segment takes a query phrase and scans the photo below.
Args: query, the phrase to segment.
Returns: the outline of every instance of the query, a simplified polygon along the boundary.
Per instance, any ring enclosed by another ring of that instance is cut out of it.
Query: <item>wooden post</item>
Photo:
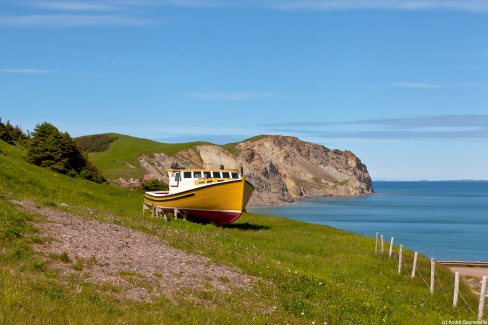
[[[379,237],[379,232],[376,232],[375,248],[375,255],[378,251]]]
[[[401,274],[403,258],[403,244],[400,245],[399,254],[399,259],[398,270],[398,274]]]
[[[483,276],[481,289],[480,294],[480,298],[478,314],[478,321],[481,321],[483,317],[484,308],[486,295],[487,293],[487,288],[488,276],[484,275],[486,276]]]
[[[381,253],[383,256],[384,252],[384,237],[385,236],[381,235]]]
[[[454,292],[453,299],[453,307],[457,307],[458,303],[459,289],[459,272],[455,272]]]
[[[416,274],[416,270],[418,257],[418,252],[415,252],[414,255],[413,266],[411,276],[412,279],[415,278]]]
[[[390,245],[389,250],[389,258],[393,257],[392,256],[393,251],[394,237],[391,237]]]
[[[431,271],[430,288],[430,293],[433,294],[434,294],[435,278],[435,259],[433,258],[431,258]]]
[[[176,219],[178,219],[178,209],[174,209],[174,213],[173,211],[174,217]]]

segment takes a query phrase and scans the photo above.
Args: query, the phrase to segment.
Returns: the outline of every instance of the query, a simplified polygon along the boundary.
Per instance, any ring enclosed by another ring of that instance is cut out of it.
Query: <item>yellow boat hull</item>
[[[169,195],[158,194],[158,192],[145,192],[144,203],[154,206],[169,210],[177,209],[179,213],[182,213],[199,221],[208,222],[218,225],[223,225],[228,224],[238,219],[244,210],[253,192],[253,186],[243,178],[242,179],[219,182],[198,187],[178,193]]]

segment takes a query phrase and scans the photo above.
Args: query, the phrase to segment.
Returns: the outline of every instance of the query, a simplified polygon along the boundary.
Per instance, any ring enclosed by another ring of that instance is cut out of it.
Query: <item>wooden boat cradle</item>
[[[143,217],[145,217],[145,210],[150,210],[151,212],[151,217],[158,217],[162,216],[165,221],[170,221],[172,219],[177,219],[180,214],[183,220],[187,220],[187,215],[184,213],[179,211],[179,209],[165,207],[153,205],[145,202],[143,204]],[[170,218],[169,214],[170,216],[171,214],[171,219]]]

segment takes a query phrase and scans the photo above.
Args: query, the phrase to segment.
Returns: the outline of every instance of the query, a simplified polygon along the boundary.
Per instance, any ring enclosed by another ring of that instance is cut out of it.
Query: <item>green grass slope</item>
[[[173,155],[181,151],[192,148],[199,145],[212,144],[208,142],[199,142],[177,143],[172,144],[159,142],[151,140],[113,133],[100,134],[84,136],[77,138],[77,141],[88,154],[90,159],[106,178],[110,179],[123,178],[141,178],[145,173],[145,171],[136,159],[142,154],[146,154],[151,156],[155,153],[164,153],[169,155]],[[238,143],[230,143],[221,146],[233,155],[237,155],[239,151],[236,147]],[[256,141],[269,136],[266,135],[260,135],[242,141]]]
[[[137,159],[141,154],[151,155],[155,153],[164,153],[169,155],[173,155],[180,151],[202,144],[207,144],[204,142],[195,142],[176,144],[161,143],[156,141],[119,134],[105,134],[116,139],[110,144],[106,150],[99,152],[93,152],[89,153],[89,157],[96,167],[102,172],[104,176],[110,179],[121,178],[137,178],[141,177],[145,174],[145,170],[141,167]],[[91,137],[86,135],[82,140],[86,141]],[[100,135],[95,135],[94,139]]]
[[[406,269],[398,276],[396,265],[392,260],[374,255],[374,240],[329,227],[309,224],[282,218],[246,214],[229,227],[221,228],[176,220],[170,222],[141,216],[142,193],[68,177],[25,163],[23,151],[0,141],[0,324],[47,323],[113,324],[168,323],[194,324],[226,323],[263,324],[267,323],[320,324],[440,324],[443,319],[473,319],[473,315],[463,306],[453,310],[450,305],[451,290],[444,296],[439,290],[432,296],[420,276],[411,281],[408,270],[412,262],[412,251],[405,254]],[[209,257],[219,264],[239,267],[246,273],[260,279],[255,289],[230,295],[216,292],[209,288],[203,291],[191,293],[197,300],[182,295],[171,302],[163,298],[150,304],[118,300],[110,295],[110,290],[84,281],[81,276],[65,278],[50,267],[49,258],[43,259],[33,251],[32,245],[46,240],[29,221],[34,220],[42,222],[43,217],[21,213],[9,202],[13,199],[33,201],[37,204],[70,211],[86,217],[135,229],[158,237],[170,245],[192,253]],[[438,274],[445,288],[452,288],[453,276],[444,266],[438,266]],[[422,256],[419,261],[420,272],[425,276],[429,273],[429,260]],[[476,299],[463,284],[461,289],[464,296],[475,309]]]

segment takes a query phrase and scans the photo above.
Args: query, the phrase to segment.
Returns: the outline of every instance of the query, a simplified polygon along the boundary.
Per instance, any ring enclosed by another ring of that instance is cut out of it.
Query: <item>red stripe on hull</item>
[[[205,222],[211,223],[218,226],[221,226],[229,224],[236,220],[241,216],[241,212],[214,211],[198,210],[185,209],[181,209],[180,211],[191,216],[200,221]]]

